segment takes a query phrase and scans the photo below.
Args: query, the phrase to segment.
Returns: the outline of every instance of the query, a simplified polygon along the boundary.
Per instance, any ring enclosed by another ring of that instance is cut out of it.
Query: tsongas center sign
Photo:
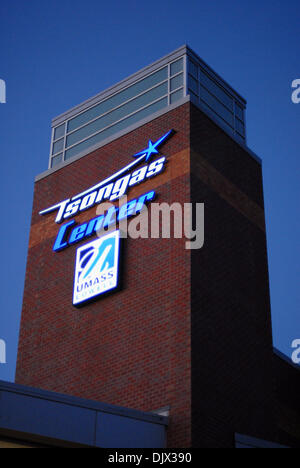
[[[143,207],[154,199],[155,191],[150,191],[133,200],[126,203],[119,208],[112,206],[105,214],[92,218],[90,221],[77,226],[74,219],[68,220],[79,213],[105,201],[114,201],[126,194],[130,187],[137,185],[161,173],[165,167],[166,157],[161,157],[151,162],[150,159],[153,154],[158,154],[157,148],[174,132],[170,130],[154,143],[150,139],[147,148],[133,155],[135,160],[116,173],[83,192],[41,211],[39,215],[44,215],[57,210],[55,222],[60,223],[67,220],[60,228],[53,247],[54,252],[60,251],[73,244],[93,235],[101,229],[105,229],[117,221],[134,216],[142,211]],[[118,286],[120,231],[114,231],[77,249],[76,256],[73,301],[73,305],[78,305]],[[138,169],[134,168],[143,162],[147,163]]]

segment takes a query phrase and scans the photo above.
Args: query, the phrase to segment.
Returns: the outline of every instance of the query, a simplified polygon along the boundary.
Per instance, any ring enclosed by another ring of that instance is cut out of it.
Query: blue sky
[[[14,377],[32,204],[34,176],[47,169],[50,139],[50,123],[52,118],[186,43],[191,47],[247,100],[247,130],[248,146],[263,159],[263,169],[274,345],[290,357],[292,340],[300,337],[299,282],[299,140],[300,106],[291,102],[291,82],[300,76],[300,1],[257,0],[236,2],[232,0],[202,1],[134,1],[56,0],[48,1],[2,0],[0,7],[0,31],[1,51],[0,78],[7,82],[7,104],[0,104],[0,136],[2,227],[1,231],[2,255],[0,310],[0,338],[7,342],[7,365],[0,364],[0,379],[13,381]]]

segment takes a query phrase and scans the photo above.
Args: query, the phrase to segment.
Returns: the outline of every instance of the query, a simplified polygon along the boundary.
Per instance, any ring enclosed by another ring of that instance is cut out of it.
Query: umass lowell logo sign
[[[133,155],[135,160],[116,173],[81,193],[60,202],[40,212],[42,216],[57,210],[55,222],[59,224],[63,223],[58,232],[53,248],[54,252],[58,252],[107,228],[111,225],[140,213],[145,205],[155,199],[155,194],[153,190],[142,195],[138,198],[130,201],[119,208],[112,206],[106,213],[96,217],[85,223],[77,225],[73,217],[81,212],[100,204],[105,201],[114,201],[125,195],[130,188],[160,174],[164,168],[167,159],[163,156],[151,162],[153,155],[159,154],[158,149],[172,134],[172,129],[155,142],[149,140],[147,148]],[[101,237],[77,249],[76,255],[73,300],[73,305],[79,305],[117,287],[118,283],[120,246],[120,233],[118,230]]]
[[[120,240],[118,230],[104,236],[77,249],[76,257],[73,300],[73,304],[78,305],[96,297],[117,287],[118,283],[119,256]]]

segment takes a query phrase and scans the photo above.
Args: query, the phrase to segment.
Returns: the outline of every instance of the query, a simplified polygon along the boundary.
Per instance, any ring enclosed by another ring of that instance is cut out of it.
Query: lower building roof
[[[7,437],[53,445],[72,446],[84,446],[104,448],[164,448],[166,441],[166,427],[168,423],[168,418],[158,414],[150,413],[70,396],[33,388],[11,383],[0,381],[0,435]]]

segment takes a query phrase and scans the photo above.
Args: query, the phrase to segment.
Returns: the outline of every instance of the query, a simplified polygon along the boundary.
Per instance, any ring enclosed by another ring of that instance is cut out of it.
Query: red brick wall
[[[17,383],[147,411],[170,405],[171,413],[168,441],[169,446],[189,446],[191,442],[190,293],[190,253],[184,249],[184,240],[152,239],[125,240],[123,264],[123,285],[121,290],[79,309],[72,306],[72,293],[76,245],[55,254],[52,248],[59,227],[54,221],[55,213],[40,217],[39,211],[84,190],[110,175],[129,163],[133,154],[146,146],[149,138],[154,141],[171,128],[177,132],[162,146],[162,152],[169,159],[164,173],[130,190],[127,196],[131,199],[155,187],[159,202],[188,202],[190,197],[189,176],[189,103],[162,116],[37,182],[35,186],[32,222],[29,247],[21,324],[16,379]],[[95,207],[75,217],[78,223],[95,216]]]

